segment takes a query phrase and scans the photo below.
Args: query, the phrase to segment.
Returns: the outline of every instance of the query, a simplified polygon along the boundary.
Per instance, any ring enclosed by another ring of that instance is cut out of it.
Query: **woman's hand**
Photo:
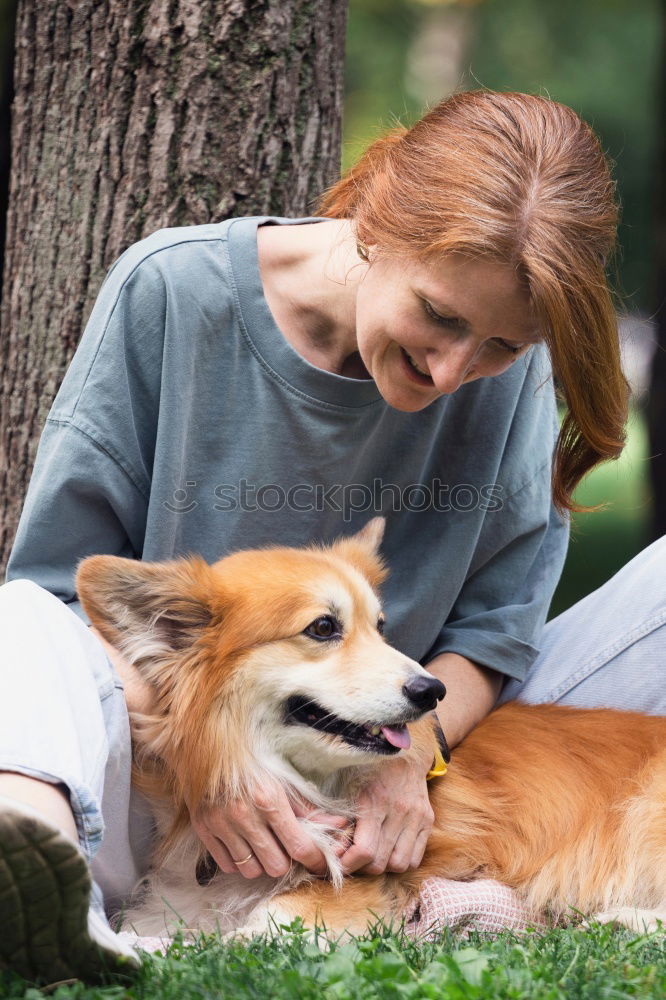
[[[327,871],[325,856],[297,819],[316,812],[315,807],[307,803],[290,801],[279,782],[266,782],[252,797],[252,801],[238,800],[222,805],[208,806],[197,811],[191,818],[193,828],[222,871],[229,873],[239,872],[249,880],[265,874],[274,877],[284,876],[289,870],[292,859],[302,864],[313,874],[324,876]],[[342,830],[349,823],[345,817],[316,813],[313,820]],[[340,844],[340,854],[346,845]]]
[[[368,874],[380,874],[386,871],[401,872],[417,868],[421,862],[434,821],[434,814],[429,801],[426,776],[432,765],[432,751],[423,752],[384,762],[376,775],[364,789],[357,801],[359,812],[352,846],[340,857],[345,873],[360,872]]]
[[[322,876],[327,872],[326,858],[297,819],[315,813],[314,821],[342,830],[348,826],[348,818],[319,813],[310,803],[290,801],[281,786],[276,782],[257,791],[251,802],[237,801],[226,805],[210,806],[191,816],[193,828],[220,868],[227,873],[238,872],[250,879],[266,874],[276,877],[286,874],[293,858],[314,874]],[[152,693],[137,671],[94,627],[89,627],[102,644],[123,683],[129,712],[149,712],[152,705]],[[337,853],[342,853],[349,842],[342,839]]]

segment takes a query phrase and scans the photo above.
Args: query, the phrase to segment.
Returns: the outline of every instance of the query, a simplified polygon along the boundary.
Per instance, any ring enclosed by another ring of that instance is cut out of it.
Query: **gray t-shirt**
[[[264,297],[258,264],[256,233],[258,224],[317,223],[317,219],[249,217],[213,224],[162,230],[129,248],[111,269],[46,422],[6,578],[30,578],[60,598],[85,620],[74,590],[74,569],[82,557],[99,552],[156,561],[196,552],[212,562],[237,549],[273,544],[300,545],[355,532],[378,512],[388,516],[383,550],[392,572],[383,588],[387,641],[425,665],[440,652],[453,651],[517,678],[524,677],[535,657],[539,636],[566,551],[567,527],[550,502],[551,459],[556,430],[554,392],[545,348],[536,345],[501,376],[472,382],[416,413],[400,412],[385,404],[373,380],[350,379],[313,367],[290,346],[276,325]]]

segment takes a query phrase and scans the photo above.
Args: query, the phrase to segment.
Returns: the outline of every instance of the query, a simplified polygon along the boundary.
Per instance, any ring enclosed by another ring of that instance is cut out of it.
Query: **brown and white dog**
[[[513,703],[495,710],[454,750],[448,774],[429,783],[436,822],[418,872],[342,878],[333,833],[303,819],[329,859],[330,879],[316,880],[297,864],[285,878],[252,880],[218,872],[203,886],[195,875],[206,853],[190,826],[188,808],[252,793],[267,775],[278,778],[288,792],[353,820],[357,790],[392,755],[438,746],[430,712],[444,689],[425,669],[384,642],[378,587],[387,573],[378,552],[384,521],[376,517],[358,534],[325,547],[263,549],[235,553],[210,566],[196,556],[158,565],[106,556],[91,556],[80,565],[76,587],[85,609],[101,635],[135,665],[152,690],[151,714],[131,717],[137,780],[153,804],[159,833],[152,872],[125,920],[141,935],[172,931],[176,913],[189,929],[260,932],[298,916],[334,931],[360,932],[379,917],[397,920],[429,876],[459,879],[494,878],[516,889],[535,913],[602,912],[649,924],[666,911],[666,718],[623,712]]]

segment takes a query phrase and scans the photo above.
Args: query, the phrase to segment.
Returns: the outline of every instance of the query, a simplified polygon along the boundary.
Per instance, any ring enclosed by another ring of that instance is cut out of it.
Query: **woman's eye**
[[[317,618],[304,629],[304,634],[316,639],[323,640],[341,638],[341,626],[338,620],[328,614]]]
[[[461,322],[459,318],[452,316],[444,316],[436,312],[432,307],[428,301],[424,299],[423,302],[425,311],[429,317],[437,323],[452,328],[457,329],[461,327]],[[505,351],[512,355],[516,355],[528,345],[523,344],[517,345],[512,344],[502,338],[493,338],[492,342]]]
[[[517,345],[512,344],[506,341],[501,338],[494,338],[493,342],[499,346],[504,350],[514,355],[519,353],[526,345],[525,344]]]
[[[385,625],[385,619],[383,618],[379,618],[377,622],[377,630],[380,635],[384,635]]]
[[[437,323],[441,325],[457,328],[461,325],[460,321],[457,317],[443,316],[436,312],[435,311],[427,300],[423,300],[425,311],[429,317]]]

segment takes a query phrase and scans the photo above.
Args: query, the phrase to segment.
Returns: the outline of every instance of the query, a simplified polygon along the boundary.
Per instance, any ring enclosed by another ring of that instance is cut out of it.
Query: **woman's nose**
[[[429,371],[435,386],[443,395],[453,394],[470,376],[474,376],[474,366],[478,351],[478,346],[469,342],[463,342],[453,343],[449,342],[440,345],[427,356]]]

